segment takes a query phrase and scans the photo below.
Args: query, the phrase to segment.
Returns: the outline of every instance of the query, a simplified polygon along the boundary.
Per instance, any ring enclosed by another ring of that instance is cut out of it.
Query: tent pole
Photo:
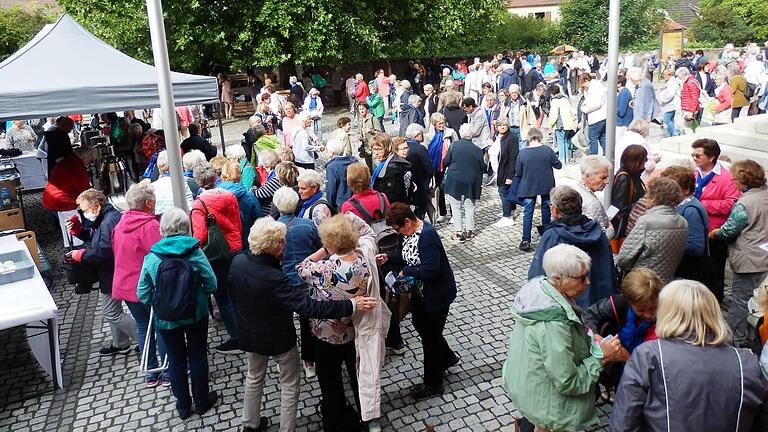
[[[186,183],[183,177],[181,154],[172,84],[161,0],[147,0],[148,19],[151,37],[154,61],[158,76],[158,88],[160,99],[167,152],[170,171],[174,203],[176,207],[188,212],[185,189]]]
[[[620,0],[610,0],[609,9],[608,57],[608,65],[606,91],[607,100],[606,143],[605,154],[607,159],[613,164],[614,159],[617,116],[616,118],[617,102],[618,60],[619,54],[620,20]],[[614,177],[614,170],[609,170],[609,179],[604,191],[603,197],[604,207],[607,208],[611,205],[612,189]]]
[[[222,105],[223,105],[220,100],[218,104],[217,103],[218,109],[218,125],[219,131],[222,150],[222,155],[226,156],[225,142],[224,137],[223,126],[223,122],[222,117],[223,119]],[[221,101],[221,96],[220,99]]]

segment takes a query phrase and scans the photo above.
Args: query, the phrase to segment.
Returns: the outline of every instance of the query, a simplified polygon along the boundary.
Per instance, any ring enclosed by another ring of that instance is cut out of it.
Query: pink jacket
[[[188,106],[181,106],[174,109],[179,116],[180,122],[179,127],[183,129],[188,128],[190,124],[194,121],[192,114]]]
[[[382,97],[389,97],[390,93],[390,81],[389,77],[385,76],[377,76],[376,80],[378,92]]]
[[[137,286],[145,256],[149,253],[151,247],[161,239],[159,227],[159,215],[149,214],[145,212],[136,210],[126,211],[112,232],[112,241],[115,264],[112,293],[113,299],[139,303],[137,296]]]
[[[734,205],[741,195],[733,182],[731,173],[724,167],[720,164],[720,175],[715,175],[709,183],[705,186],[700,199],[709,217],[709,230],[711,231],[720,228],[726,221]]]

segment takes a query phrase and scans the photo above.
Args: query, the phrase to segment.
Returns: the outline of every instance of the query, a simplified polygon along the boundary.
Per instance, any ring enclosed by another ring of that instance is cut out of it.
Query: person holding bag
[[[614,254],[618,254],[622,244],[627,235],[627,227],[631,211],[634,204],[645,195],[645,187],[640,177],[645,168],[647,153],[646,149],[639,145],[630,145],[620,157],[621,166],[614,179],[611,201],[611,205],[619,210],[611,221],[615,233],[611,241],[611,247]]]

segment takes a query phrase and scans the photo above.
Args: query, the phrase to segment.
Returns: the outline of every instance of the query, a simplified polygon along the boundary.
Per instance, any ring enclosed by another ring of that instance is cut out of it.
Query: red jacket
[[[69,211],[77,208],[76,199],[81,193],[91,187],[87,170],[81,159],[74,154],[70,154],[56,164],[49,176],[48,183],[45,188],[43,193],[42,200],[43,207],[49,210],[56,211]]]
[[[682,86],[681,95],[681,110],[695,113],[700,109],[699,102],[699,98],[701,90],[695,77],[690,75]]]
[[[205,223],[205,211],[201,199],[205,204],[209,212],[215,216],[218,225],[222,231],[229,244],[231,253],[233,254],[242,250],[241,232],[242,228],[239,207],[237,199],[233,193],[222,189],[215,189],[205,191],[194,201],[190,215],[192,223],[193,236],[201,241],[201,248],[207,239],[208,233],[208,229]]]
[[[358,194],[354,194],[345,202],[341,205],[341,213],[346,213],[350,212],[365,220],[362,214],[351,204],[351,200],[356,198],[371,216],[375,218],[379,217],[374,212],[380,212],[381,210],[380,200],[376,191],[371,189],[370,189]],[[389,208],[390,204],[385,194],[383,194],[386,208]]]
[[[355,91],[355,96],[359,103],[364,104],[368,96],[370,96],[370,92],[367,83],[362,79],[357,85]]]
[[[724,167],[720,164],[720,175],[716,174],[708,184],[704,187],[700,200],[708,215],[709,219],[709,229],[710,231],[720,228],[726,221],[734,205],[741,195],[733,182],[731,173]]]
[[[724,88],[722,89],[720,93],[716,95],[716,103],[715,112],[719,113],[730,108],[731,108],[733,97],[731,89],[729,85],[725,84]]]

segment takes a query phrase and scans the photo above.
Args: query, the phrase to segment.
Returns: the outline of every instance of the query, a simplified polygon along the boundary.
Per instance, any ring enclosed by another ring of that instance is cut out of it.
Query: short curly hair
[[[663,205],[675,207],[682,201],[683,197],[682,191],[677,182],[670,178],[664,177],[659,177],[652,181],[648,189],[647,194],[648,198],[653,200],[655,206],[659,206]]]
[[[733,178],[748,188],[759,188],[766,185],[766,179],[765,170],[756,162],[752,160],[741,160],[732,164],[731,171]]]
[[[683,166],[677,165],[675,166],[670,166],[662,171],[661,176],[669,178],[675,181],[680,187],[684,195],[690,195],[694,190],[696,181],[693,169]]]
[[[370,189],[370,182],[371,174],[368,166],[360,162],[350,164],[347,168],[347,183],[353,193],[358,194]]]
[[[344,214],[338,214],[322,222],[318,228],[323,245],[337,255],[341,255],[348,254],[354,250],[357,246],[359,238],[359,234],[350,221]]]
[[[281,241],[285,239],[287,228],[285,224],[276,221],[268,216],[257,219],[249,231],[248,240],[249,248],[252,254],[257,255],[264,253],[266,249],[272,248],[278,245]]]
[[[395,202],[390,207],[386,215],[386,223],[391,227],[401,227],[405,224],[405,220],[408,219],[414,221],[418,220],[412,209],[407,205],[403,203]]]
[[[240,182],[242,175],[239,163],[230,159],[228,162],[223,165],[220,176],[222,181],[228,181],[236,183]]]
[[[286,186],[293,187],[297,185],[297,179],[299,174],[297,166],[292,162],[286,161],[280,163],[274,168],[277,177],[282,186]]]
[[[215,172],[217,176],[221,176],[223,166],[227,163],[228,159],[224,156],[220,155],[217,155],[210,160],[209,163]]]

